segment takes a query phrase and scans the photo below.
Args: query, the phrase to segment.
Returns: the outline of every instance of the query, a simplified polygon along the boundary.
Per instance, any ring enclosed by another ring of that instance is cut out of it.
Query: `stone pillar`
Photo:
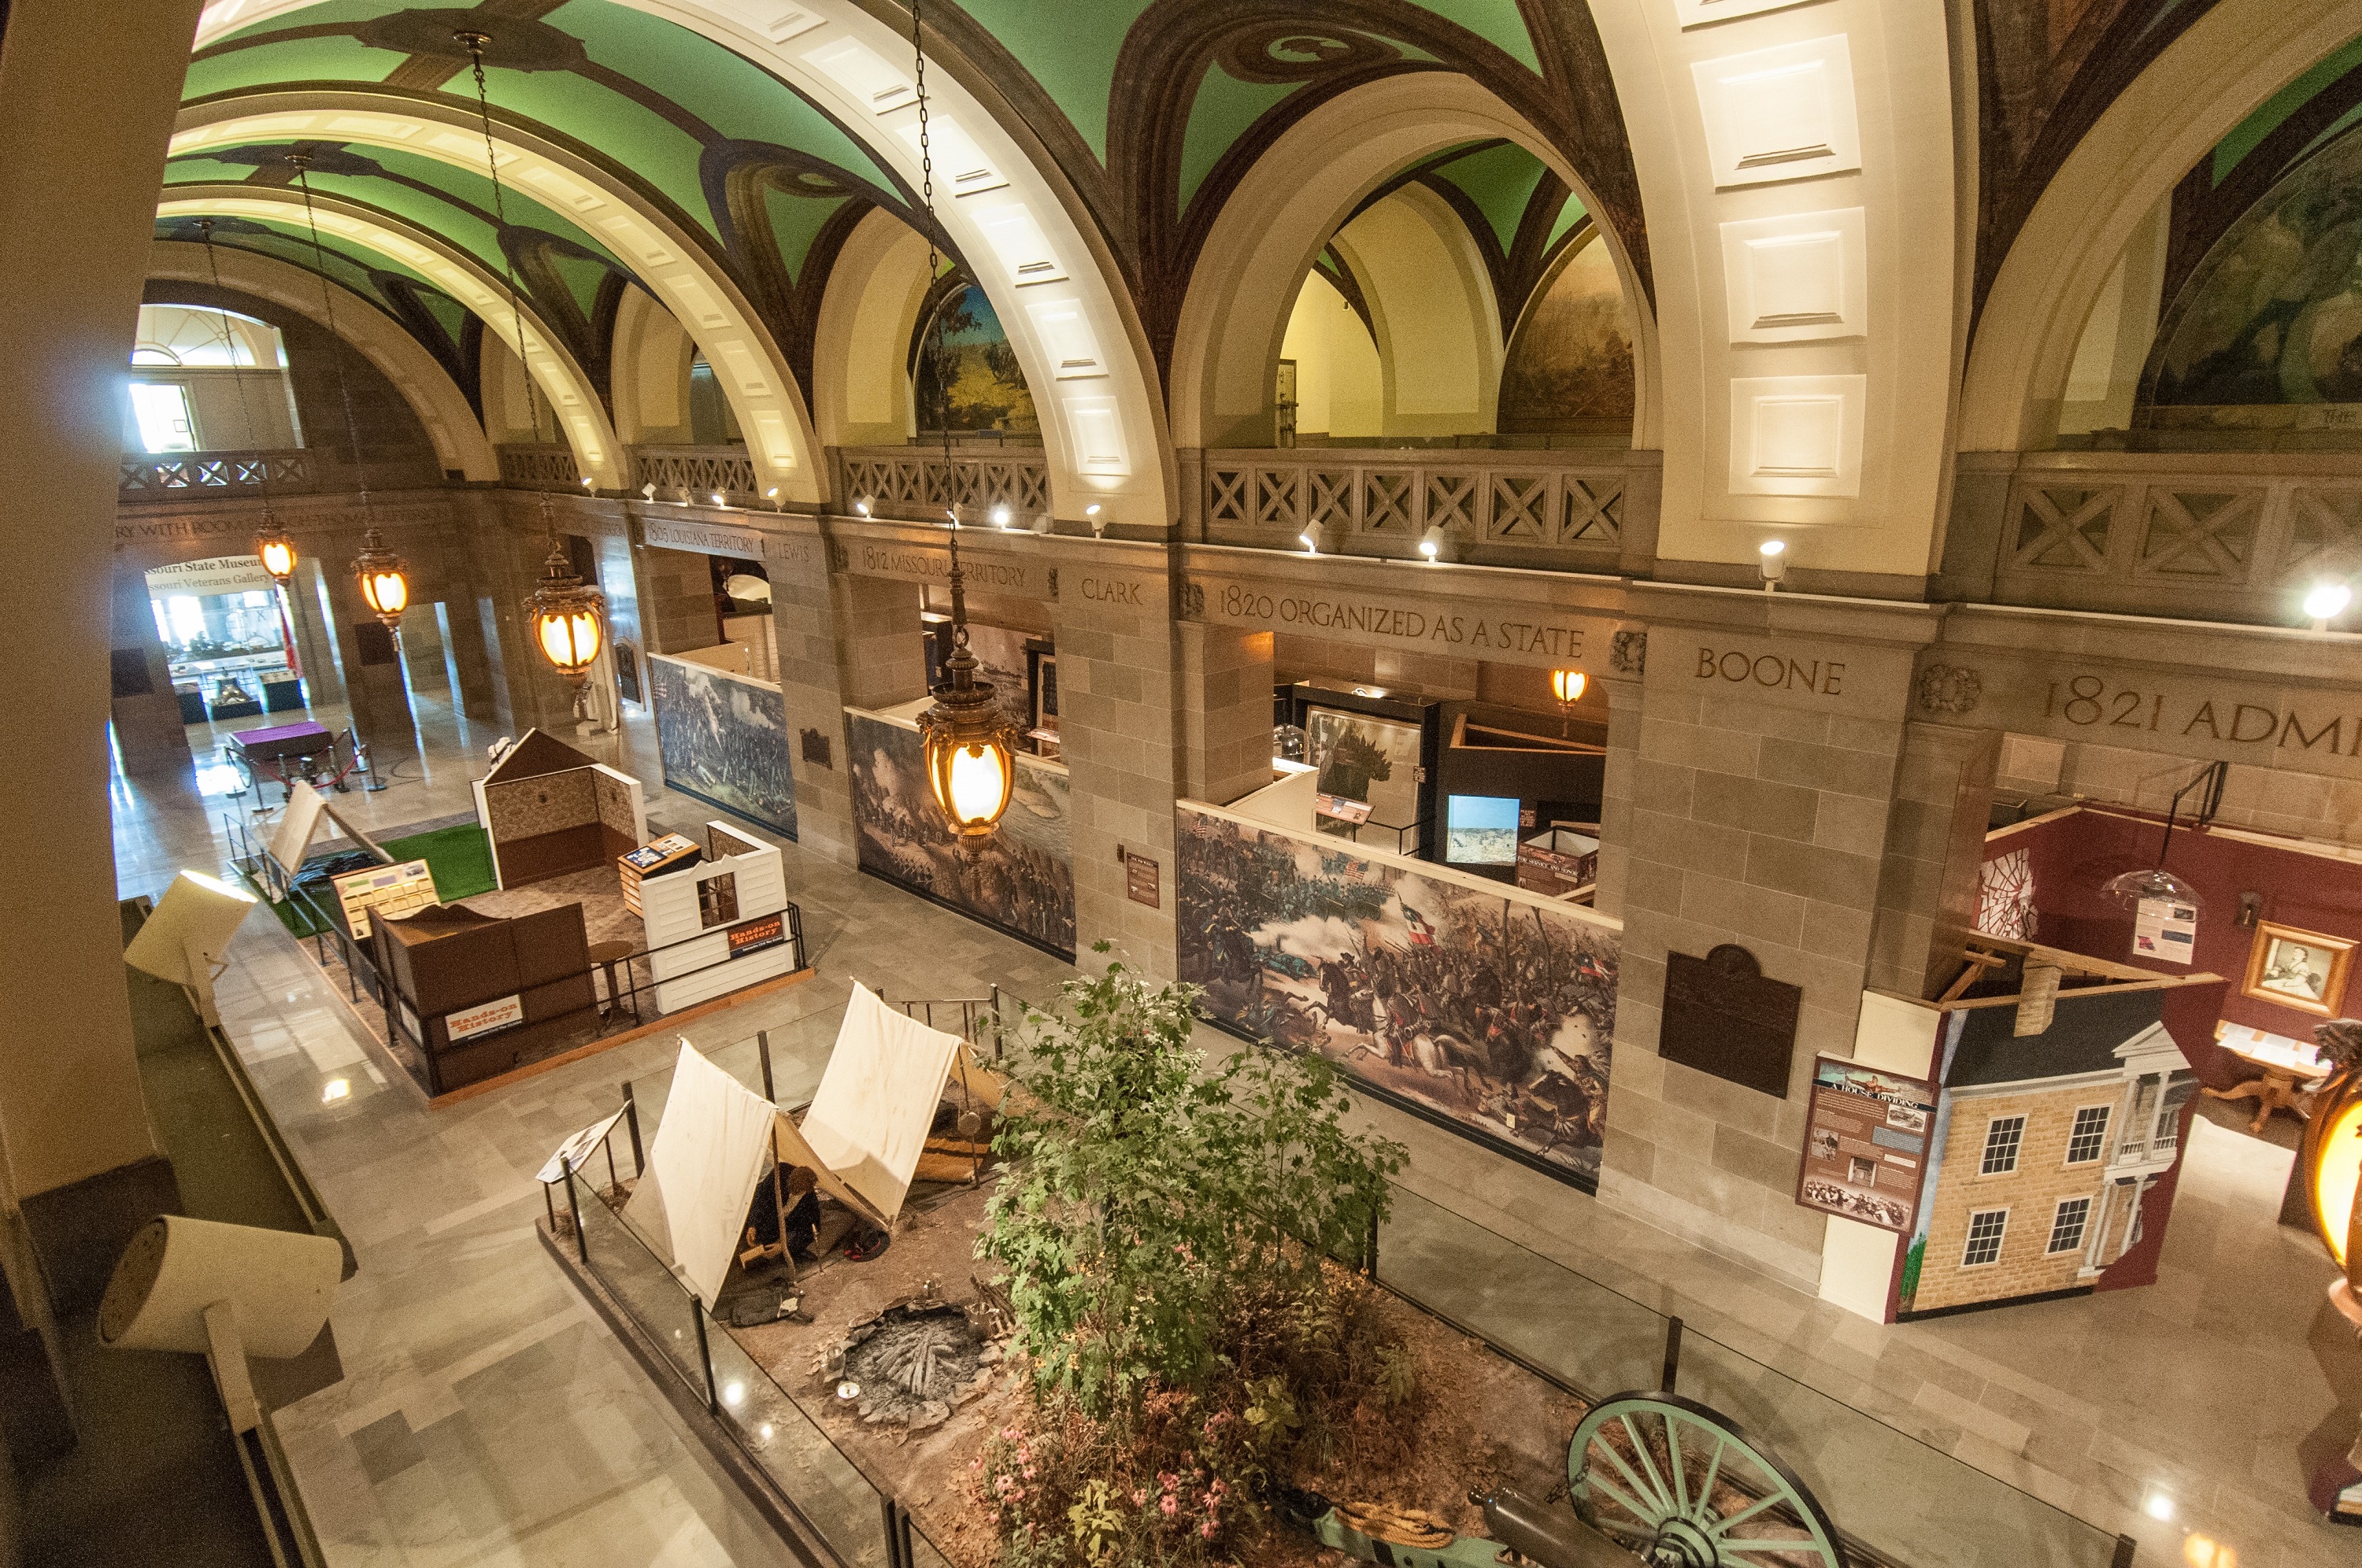
[[[308,707],[337,706],[347,702],[347,689],[337,657],[332,629],[324,618],[322,609],[323,564],[309,554],[299,554],[296,570],[283,591]]]
[[[1599,856],[1594,907],[1604,914],[1622,919],[1630,869],[1635,782],[1638,775],[1643,696],[1640,674],[1646,648],[1645,633],[1620,634],[1628,661],[1628,674],[1610,674],[1602,679],[1609,707],[1607,755],[1604,771]]]
[[[1633,609],[1650,623],[1625,820],[1629,824],[1620,893],[1625,936],[1602,1199],[1806,1290],[1817,1284],[1826,1220],[1793,1201],[1816,1053],[1849,1054],[1868,966],[1916,646],[1932,637],[1937,613],[1918,607],[1838,612],[1807,602],[1745,592],[1680,593],[1638,588]],[[1660,1055],[1668,958],[1674,951],[1702,958],[1725,943],[1746,947],[1769,978],[1801,988],[1801,1010],[1784,1095],[1768,1094]]]
[[[1178,660],[1167,559],[1161,547],[1076,541],[1059,572],[1054,617],[1061,712],[1061,755],[1070,772],[1077,962],[1088,967],[1094,943],[1111,941],[1132,967],[1167,978],[1176,972],[1174,807],[1180,779]],[[1133,854],[1154,861],[1157,901],[1153,907],[1130,896]]]
[[[193,762],[188,737],[171,684],[166,651],[159,636],[143,569],[124,565],[112,572],[111,712],[116,753],[126,774],[157,774],[186,771]],[[144,684],[146,690],[128,690]]]
[[[1184,621],[1175,624],[1181,660],[1179,686],[1183,766],[1182,792],[1191,798],[1220,805],[1271,782],[1274,633]]]
[[[124,979],[107,779],[112,560],[124,390],[167,139],[176,112],[200,0],[123,0],[100,27],[76,0],[13,0],[0,63],[0,265],[18,306],[0,314],[0,469],[39,480],[13,502],[0,579],[0,667],[38,677],[15,683],[8,772],[15,799],[39,802],[40,850],[32,889],[0,902],[0,944],[11,971],[0,987],[0,1122],[6,1177],[0,1216],[21,1209],[53,1296],[71,1306],[93,1300],[127,1235],[177,1199],[170,1169],[149,1135]],[[104,111],[94,113],[93,86],[104,83]],[[20,1302],[29,1282],[8,1271]]]
[[[715,646],[721,640],[708,556],[644,545],[635,549],[640,614],[650,651],[676,654]]]
[[[795,797],[798,840],[802,846],[848,867],[857,863],[857,841],[852,809],[849,760],[843,712],[845,701],[843,667],[838,659],[840,599],[828,569],[829,547],[816,521],[799,517],[789,524],[789,537],[766,537],[764,564],[771,584],[774,629]],[[917,649],[914,617],[903,616],[906,640]],[[915,590],[907,590],[900,596],[906,610],[914,607]],[[916,676],[923,683],[923,663]]]
[[[836,678],[843,705],[875,710],[910,701],[927,694],[925,652],[919,632],[921,589],[914,583],[832,572],[828,588],[833,613]],[[843,736],[842,717],[833,734]],[[783,640],[781,650],[783,665],[788,652]]]
[[[1915,722],[1908,724],[1887,827],[1867,984],[1870,988],[1921,998],[1934,997],[1958,972],[1978,912],[1984,838],[1990,824],[2002,733]]]

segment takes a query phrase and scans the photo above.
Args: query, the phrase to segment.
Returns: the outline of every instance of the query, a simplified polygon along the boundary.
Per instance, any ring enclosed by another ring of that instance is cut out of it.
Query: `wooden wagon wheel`
[[[1568,1458],[1572,1501],[1585,1522],[1628,1549],[1652,1568],[1848,1568],[1833,1523],[1802,1481],[1771,1452],[1751,1442],[1727,1418],[1702,1404],[1671,1394],[1630,1393],[1609,1397],[1592,1408],[1573,1434]]]

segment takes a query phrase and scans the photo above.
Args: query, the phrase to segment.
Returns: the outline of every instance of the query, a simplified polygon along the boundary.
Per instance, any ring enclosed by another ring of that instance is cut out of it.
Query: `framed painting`
[[[2242,988],[2243,996],[2326,1017],[2336,1016],[2345,997],[2356,941],[2264,922],[2257,924]]]

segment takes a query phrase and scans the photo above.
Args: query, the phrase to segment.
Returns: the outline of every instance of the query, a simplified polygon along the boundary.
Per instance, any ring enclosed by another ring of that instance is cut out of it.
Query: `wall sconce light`
[[[1765,592],[1773,591],[1785,576],[1785,541],[1778,539],[1772,539],[1763,542],[1759,547],[1759,567]]]
[[[2253,929],[2258,922],[2262,900],[2261,894],[2253,892],[2243,892],[2239,897],[2239,903],[2236,923],[2241,929]]]
[[[2307,592],[2302,603],[2303,613],[2311,621],[2311,629],[2316,633],[2329,630],[2329,622],[2342,614],[2352,602],[2352,591],[2343,582],[2319,582]]]

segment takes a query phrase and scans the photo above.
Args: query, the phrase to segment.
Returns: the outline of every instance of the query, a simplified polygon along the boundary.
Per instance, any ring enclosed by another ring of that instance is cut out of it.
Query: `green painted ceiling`
[[[493,189],[489,178],[442,161],[396,150],[359,147],[338,149],[344,157],[376,164],[383,173],[339,172],[333,165],[343,160],[333,151],[323,160],[332,166],[312,171],[309,182],[315,193],[347,199],[381,210],[451,243],[496,277],[503,276],[508,266],[496,239]],[[548,208],[512,189],[502,197],[511,227],[555,237],[596,257],[562,269],[578,308],[587,317],[593,314],[602,272],[610,270],[628,276],[628,271],[589,234]],[[176,185],[235,182],[281,190],[293,187],[283,164],[226,161],[216,155],[230,149],[216,146],[203,155],[171,159],[165,167],[165,195],[170,196]],[[258,157],[283,150],[287,143],[249,144]]]
[[[2277,128],[2328,86],[2362,63],[2362,38],[2358,38],[2295,79],[2262,105],[2214,148],[2212,172],[2214,184],[2221,184],[2243,159]]]
[[[1504,142],[1484,147],[1431,167],[1432,175],[1455,186],[1482,211],[1492,228],[1499,249],[1506,254],[1514,243],[1521,221],[1547,171],[1538,158],[1517,144]]]

